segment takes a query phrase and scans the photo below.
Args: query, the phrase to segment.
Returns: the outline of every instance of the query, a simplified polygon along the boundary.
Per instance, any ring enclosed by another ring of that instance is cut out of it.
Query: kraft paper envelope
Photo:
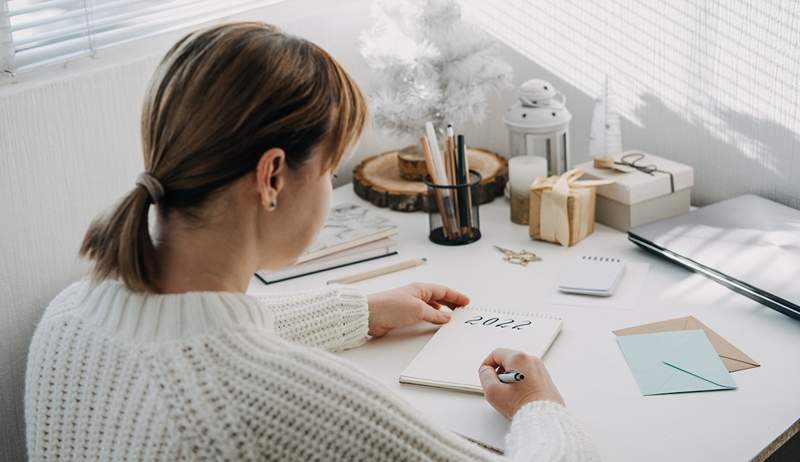
[[[761,365],[751,358],[704,324],[692,316],[673,319],[651,323],[613,331],[614,335],[621,336],[660,332],[702,329],[703,330],[729,372],[733,372],[751,368],[759,367]]]
[[[705,334],[702,330],[683,330],[623,336],[617,337],[617,341],[643,395],[647,395],[735,389],[736,385]]]

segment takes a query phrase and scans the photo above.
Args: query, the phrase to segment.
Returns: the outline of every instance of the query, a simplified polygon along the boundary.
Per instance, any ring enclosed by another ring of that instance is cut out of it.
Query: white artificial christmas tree
[[[443,130],[447,123],[460,124],[467,121],[479,123],[484,119],[488,92],[510,85],[512,73],[510,66],[496,57],[493,49],[495,42],[484,32],[462,19],[460,6],[456,0],[377,0],[373,6],[373,28],[362,36],[361,52],[370,67],[378,73],[378,85],[371,93],[371,103],[375,124],[396,134],[417,136],[422,133],[425,121],[432,121],[439,130]]]

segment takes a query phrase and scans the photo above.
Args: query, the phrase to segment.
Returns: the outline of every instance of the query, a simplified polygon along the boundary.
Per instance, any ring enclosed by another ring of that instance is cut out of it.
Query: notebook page
[[[624,264],[620,259],[611,257],[582,256],[567,268],[561,276],[559,287],[566,289],[581,289],[589,291],[600,292],[611,291],[615,287],[619,280],[624,269]]]
[[[478,375],[479,366],[488,354],[496,348],[508,348],[522,351],[542,358],[560,331],[562,320],[555,318],[547,317],[533,313],[516,313],[474,308],[456,309],[449,323],[441,327],[401,374],[400,382],[449,388],[467,391],[482,392]]]

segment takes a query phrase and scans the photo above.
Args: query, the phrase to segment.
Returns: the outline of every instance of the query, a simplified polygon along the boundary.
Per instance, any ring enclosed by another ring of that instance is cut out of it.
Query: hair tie
[[[153,203],[157,204],[164,198],[165,191],[159,180],[151,174],[147,172],[141,172],[137,178],[136,185],[141,185],[146,189]]]

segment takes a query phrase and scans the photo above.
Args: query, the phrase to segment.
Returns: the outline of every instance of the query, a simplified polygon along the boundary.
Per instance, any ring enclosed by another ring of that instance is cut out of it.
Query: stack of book
[[[276,271],[260,271],[255,274],[264,284],[270,284],[371,260],[397,254],[397,243],[392,237],[397,234],[397,227],[389,220],[371,209],[353,203],[342,203],[334,206],[330,212],[326,223],[315,242],[298,260],[293,266]]]

